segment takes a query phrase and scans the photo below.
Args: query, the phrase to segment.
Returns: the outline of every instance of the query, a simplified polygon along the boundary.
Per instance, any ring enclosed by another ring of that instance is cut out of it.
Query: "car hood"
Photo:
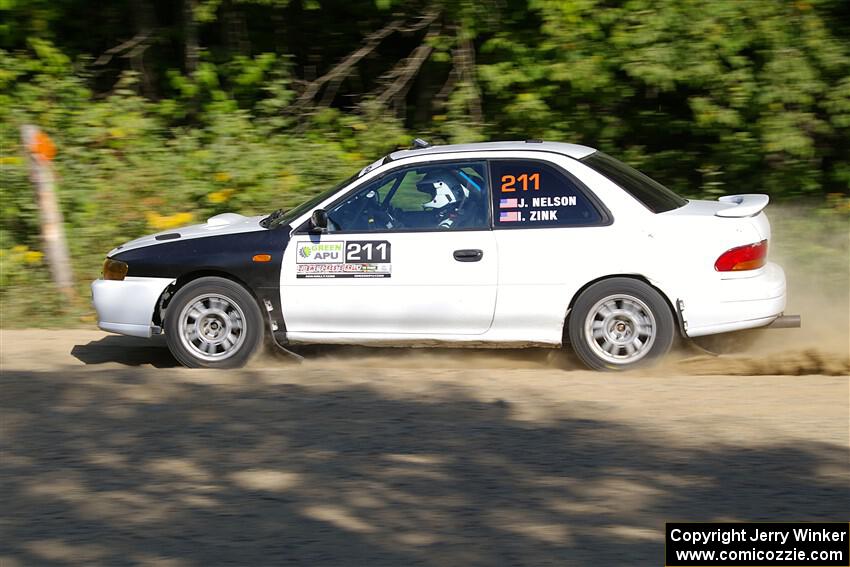
[[[234,213],[223,213],[209,218],[205,223],[197,224],[173,229],[144,236],[128,242],[115,248],[108,253],[109,258],[117,253],[144,247],[164,244],[181,240],[247,232],[267,230],[258,223],[267,215],[248,217]]]

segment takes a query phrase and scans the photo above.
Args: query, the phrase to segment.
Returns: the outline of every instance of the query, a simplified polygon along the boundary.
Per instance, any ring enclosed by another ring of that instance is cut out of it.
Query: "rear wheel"
[[[177,360],[188,367],[231,368],[243,366],[258,348],[262,341],[264,328],[261,313],[255,300],[243,287],[233,281],[217,277],[205,277],[191,282],[178,291],[169,304],[165,319],[166,338],[170,350]]]
[[[674,337],[675,323],[667,302],[656,290],[642,281],[626,278],[612,278],[594,284],[582,293],[576,301],[570,316],[568,331],[571,345],[579,359],[590,368],[600,370],[624,370],[653,361],[669,351]]]

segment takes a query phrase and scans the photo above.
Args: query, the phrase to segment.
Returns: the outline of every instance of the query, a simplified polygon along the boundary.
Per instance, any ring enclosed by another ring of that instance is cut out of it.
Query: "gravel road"
[[[269,352],[241,371],[194,371],[178,368],[162,344],[82,330],[26,331],[0,333],[2,384],[0,563],[5,567],[21,565],[402,565],[662,565],[664,521],[783,520],[848,520],[850,489],[847,355],[808,350],[729,358],[689,357],[655,369],[620,375],[596,374],[576,369],[566,358],[554,369],[546,351],[485,352],[340,349],[310,352],[302,365]]]

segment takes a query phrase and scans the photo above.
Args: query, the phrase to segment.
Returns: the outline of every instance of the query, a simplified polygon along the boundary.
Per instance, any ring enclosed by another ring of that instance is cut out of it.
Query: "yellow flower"
[[[219,182],[226,182],[230,180],[231,179],[231,175],[227,172],[216,172],[214,175],[214,179]]]
[[[232,189],[225,189],[213,192],[207,195],[207,198],[209,202],[216,204],[222,203],[228,200],[235,190]]]
[[[41,262],[43,258],[43,253],[39,251],[31,251],[31,250],[24,253],[24,261],[29,264],[37,264]]]
[[[23,159],[17,156],[2,156],[0,159],[0,165],[18,165],[23,163]]]
[[[161,215],[155,212],[149,211],[145,213],[147,222],[152,229],[159,230],[166,230],[189,224],[193,221],[194,215],[189,212],[183,212],[170,215]]]
[[[17,246],[13,246],[11,250],[15,253],[20,254],[26,253],[28,250],[27,246],[23,245],[15,245]]]

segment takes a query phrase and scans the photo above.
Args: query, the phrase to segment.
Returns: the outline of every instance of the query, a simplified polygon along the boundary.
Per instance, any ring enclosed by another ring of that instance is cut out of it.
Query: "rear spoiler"
[[[723,196],[718,199],[719,202],[731,205],[727,208],[723,208],[717,211],[715,215],[721,217],[729,217],[738,218],[754,216],[760,213],[767,205],[769,201],[769,196],[764,194],[744,194],[740,195]]]

